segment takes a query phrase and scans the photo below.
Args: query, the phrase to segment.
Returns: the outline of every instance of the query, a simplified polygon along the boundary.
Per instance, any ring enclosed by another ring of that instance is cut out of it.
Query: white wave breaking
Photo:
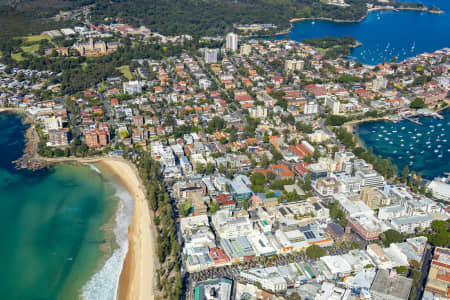
[[[101,174],[101,170],[98,169],[95,165],[91,164],[86,164],[89,168],[100,174]]]
[[[115,219],[116,222],[113,231],[118,247],[113,252],[110,258],[108,258],[102,268],[83,286],[82,293],[82,299],[91,300],[110,300],[108,299],[115,300],[117,297],[120,276],[128,249],[128,228],[132,218],[134,203],[131,194],[125,189],[118,185],[115,196],[119,198],[118,208],[117,209]]]

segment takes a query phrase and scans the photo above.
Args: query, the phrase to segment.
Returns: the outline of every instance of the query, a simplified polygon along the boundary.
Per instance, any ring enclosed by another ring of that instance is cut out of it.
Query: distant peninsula
[[[387,10],[398,11],[402,10],[411,11],[420,11],[432,13],[437,14],[441,14],[446,13],[439,8],[433,6],[427,7],[423,5],[419,6],[412,6],[408,5],[400,6],[384,5],[382,6],[373,6],[367,9],[367,13],[363,16],[357,19],[340,19],[328,17],[305,17],[293,18],[288,21],[292,23],[310,20],[322,20],[340,23],[355,23],[363,21],[367,17],[369,12],[383,10]]]
[[[84,11],[89,11],[90,23],[96,25],[108,22],[120,22],[129,24],[136,27],[143,25],[149,27],[152,31],[167,35],[189,34],[195,37],[214,36],[222,35],[226,32],[235,31],[239,34],[245,35],[247,33],[236,28],[236,24],[259,24],[270,25],[270,31],[266,28],[257,34],[271,35],[289,30],[290,22],[315,19],[320,20],[328,20],[336,22],[358,22],[363,20],[370,11],[380,9],[428,11],[432,13],[443,13],[438,7],[427,7],[423,4],[407,2],[370,0],[335,1],[299,0],[273,0],[269,1],[261,0],[248,1],[240,0],[211,0],[207,1],[193,0],[175,0],[171,1],[157,0],[134,0],[114,1],[98,0],[93,2],[80,0],[74,1],[54,0],[50,6],[46,0],[26,0],[15,3],[0,0],[0,38],[28,34],[35,34],[47,30],[70,25],[83,20]]]

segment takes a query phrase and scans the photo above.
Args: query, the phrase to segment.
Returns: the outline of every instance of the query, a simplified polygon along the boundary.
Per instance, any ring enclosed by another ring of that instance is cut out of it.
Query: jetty
[[[415,124],[423,126],[421,125],[423,125],[418,119],[409,117],[405,117],[405,119]]]
[[[414,115],[417,116],[431,117],[435,119],[439,119],[441,120],[445,118],[440,114],[439,113],[429,109],[421,109]]]
[[[431,117],[437,119],[443,120],[444,118],[443,116],[438,113],[434,112],[428,115]]]

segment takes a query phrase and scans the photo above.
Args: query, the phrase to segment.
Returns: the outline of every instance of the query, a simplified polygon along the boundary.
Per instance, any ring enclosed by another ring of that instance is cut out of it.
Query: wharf
[[[407,117],[404,118],[409,121],[418,125],[423,125],[418,119]]]

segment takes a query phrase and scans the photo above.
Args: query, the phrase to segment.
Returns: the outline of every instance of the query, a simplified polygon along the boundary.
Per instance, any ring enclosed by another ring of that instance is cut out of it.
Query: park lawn
[[[24,46],[21,47],[24,52],[30,54],[34,55],[38,54],[36,53],[39,49],[40,45],[37,43],[35,44]]]
[[[50,40],[50,38],[49,36],[45,34],[40,34],[42,35],[37,35],[25,36],[23,37],[25,42],[32,43],[36,43],[44,39]]]
[[[117,68],[123,75],[125,77],[129,80],[130,80],[134,77],[133,76],[128,65],[124,65],[122,66]]]
[[[24,52],[28,54],[37,55],[37,51],[39,50],[40,45],[40,41],[45,40],[51,40],[49,36],[44,34],[40,34],[42,35],[37,35],[25,36],[21,37],[23,40],[21,47]]]
[[[14,60],[19,61],[23,61],[24,59],[21,53],[15,53],[11,54],[11,56]]]

